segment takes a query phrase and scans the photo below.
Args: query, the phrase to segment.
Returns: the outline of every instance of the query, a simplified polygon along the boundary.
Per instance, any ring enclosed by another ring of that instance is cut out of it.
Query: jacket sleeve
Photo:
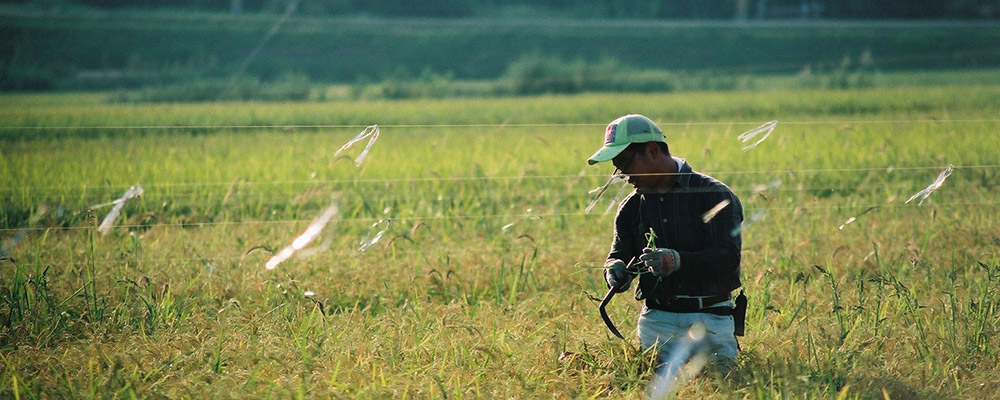
[[[727,188],[723,191],[713,192],[712,196],[706,196],[706,210],[726,199],[730,201],[729,205],[722,209],[716,216],[706,223],[706,245],[699,251],[678,251],[680,262],[680,272],[684,274],[690,274],[695,277],[704,278],[724,276],[738,271],[741,259],[741,234],[739,229],[743,220],[743,213],[742,206],[737,196]]]
[[[634,257],[638,257],[636,239],[634,235],[637,218],[636,196],[628,196],[622,203],[615,218],[614,233],[611,249],[608,256],[608,261],[616,259],[628,264]]]

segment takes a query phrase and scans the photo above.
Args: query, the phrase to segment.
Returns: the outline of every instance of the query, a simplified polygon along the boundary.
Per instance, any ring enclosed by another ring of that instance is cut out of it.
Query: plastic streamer
[[[287,246],[268,260],[265,266],[267,270],[272,270],[281,263],[286,260],[298,251],[302,249],[317,237],[339,211],[336,201],[335,201],[316,218],[312,221],[305,231],[293,240],[291,244]]]
[[[359,251],[364,252],[378,242],[388,230],[391,224],[391,219],[387,218],[385,219],[380,219],[374,223],[369,231],[361,241]],[[382,227],[382,229],[377,231],[376,230]]]
[[[922,198],[918,203],[918,206],[922,205],[925,200],[936,190],[940,188],[945,180],[950,176],[955,166],[950,163],[947,168],[939,174],[935,181],[925,188],[911,196],[905,203],[909,203],[918,197]]]
[[[627,192],[628,186],[626,185],[622,185],[614,199],[610,202],[604,212],[604,215],[608,215],[614,209],[616,205],[620,203],[622,199]]]
[[[588,205],[585,210],[585,213],[589,214],[610,186],[615,183],[626,183],[627,181],[626,175],[622,174],[616,169],[607,182],[600,187],[591,190],[587,193],[595,196]]]
[[[848,225],[856,221],[857,217],[856,216],[852,216],[842,224],[840,225],[838,229],[841,230],[842,230]]]
[[[655,400],[668,398],[675,394],[681,386],[700,372],[708,362],[708,349],[704,341],[707,331],[706,327],[700,323],[696,323],[689,328],[687,334],[670,339],[670,358],[660,366],[658,372],[651,383],[648,391],[649,399]]]
[[[708,223],[712,219],[727,206],[732,202],[728,199],[724,199],[712,208],[702,215],[702,219],[704,223]]]
[[[862,212],[855,216],[851,217],[842,224],[839,226],[838,230],[843,230],[846,226],[851,224],[857,220],[857,218],[858,218],[878,208],[878,207],[874,206],[868,208]]]
[[[11,251],[27,238],[28,229],[23,228],[15,231],[14,235],[4,241],[0,247],[0,260],[7,259]],[[43,204],[38,207],[36,212],[29,217],[28,222],[28,228],[30,228],[41,219],[42,216],[48,212],[48,207]]]
[[[335,157],[345,150],[364,139],[369,138],[367,145],[355,160],[355,164],[359,167],[368,154],[373,145],[380,135],[380,130],[378,125],[372,125],[367,127],[352,139],[342,146],[334,155]]]
[[[738,226],[732,230],[731,235],[733,237],[735,237],[753,225],[760,220],[764,218],[765,214],[764,210],[758,210],[751,216],[749,220],[744,221],[740,226]]]
[[[322,243],[313,247],[299,251],[297,254],[297,258],[303,259],[306,258],[311,257],[324,251],[325,251],[331,247],[333,243],[333,237],[328,235]]]
[[[0,260],[6,259],[8,255],[12,250],[16,247],[26,238],[27,234],[27,229],[21,229],[16,232],[13,236],[4,241],[2,245],[0,245]]]
[[[744,146],[742,150],[746,151],[755,147],[764,141],[774,130],[778,122],[777,120],[772,120],[755,129],[746,132],[738,136],[738,139],[745,144],[763,133],[763,136],[755,142],[749,145]]]
[[[96,205],[89,208],[93,210],[107,206],[112,205],[114,206],[98,227],[99,232],[103,235],[109,233],[124,206],[126,201],[130,199],[139,197],[145,192],[141,185],[138,184],[131,187],[124,193],[122,197],[111,202]]]
[[[752,185],[751,190],[752,195],[756,196],[764,192],[772,189],[776,189],[780,187],[782,183],[781,179],[776,179],[766,184],[758,184]]]
[[[233,76],[230,83],[225,91],[221,92],[216,100],[221,100],[224,93],[232,91],[239,77],[243,75],[248,67],[257,57],[271,38],[277,33],[281,27],[291,16],[296,10],[298,5],[301,0],[293,0],[290,2],[286,2],[286,9],[284,14],[274,23],[266,34],[250,53]]]
[[[542,218],[538,215],[537,211],[532,208],[528,208],[526,211],[526,216],[519,219],[513,222],[504,225],[501,229],[502,232],[505,232],[517,224],[523,221],[528,220],[537,220]]]

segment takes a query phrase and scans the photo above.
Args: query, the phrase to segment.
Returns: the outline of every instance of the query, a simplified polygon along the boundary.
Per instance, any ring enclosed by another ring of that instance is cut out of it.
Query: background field
[[[205,13],[132,11],[102,12],[93,11],[69,13],[0,13],[0,90],[116,89],[185,84],[204,79],[231,79],[235,75],[288,85],[302,79],[321,84],[348,84],[387,80],[414,80],[426,75],[455,80],[494,80],[515,75],[512,65],[525,60],[551,60],[555,63],[618,63],[611,71],[590,71],[591,75],[613,75],[625,69],[704,75],[711,78],[798,74],[804,71],[819,73],[840,68],[846,59],[855,64],[865,58],[869,68],[885,72],[904,70],[963,70],[994,67],[1000,63],[1000,52],[995,45],[1000,37],[1000,26],[994,20],[976,21],[690,21],[475,18],[457,19],[403,19],[362,17],[314,18],[296,15],[280,24],[281,16],[268,14],[237,16]],[[554,90],[543,86],[538,92]]]
[[[744,231],[743,276],[751,307],[739,368],[729,379],[706,373],[681,389],[683,398],[988,398],[996,393],[1000,361],[1000,233],[997,203],[1000,89],[994,85],[866,90],[782,90],[726,93],[624,94],[420,101],[107,105],[99,94],[0,96],[0,202],[0,232],[10,256],[0,262],[0,347],[3,361],[0,398],[91,397],[267,397],[642,398],[650,378],[647,356],[607,334],[591,297],[604,293],[599,269],[610,242],[612,216],[604,213],[616,188],[589,214],[583,210],[611,171],[608,166],[587,167],[584,160],[600,143],[605,123],[626,112],[642,112],[662,124],[674,151],[698,169],[727,182],[743,200],[746,217],[763,216]],[[325,232],[331,248],[306,259],[293,258],[269,272],[263,266],[272,253],[289,244],[335,197],[341,211]],[[89,207],[113,200],[137,182],[146,189],[141,199],[130,201],[113,232],[102,237],[95,228],[109,209]],[[371,123],[381,125],[381,137],[359,169],[351,161],[360,149],[332,157],[340,146]],[[639,305],[622,295],[611,304],[611,316],[630,337]],[[759,146],[744,152],[738,134],[775,118],[779,127]],[[955,171],[922,206],[904,201],[931,183],[951,163]],[[358,244],[381,218],[393,219],[384,238],[365,252]]]

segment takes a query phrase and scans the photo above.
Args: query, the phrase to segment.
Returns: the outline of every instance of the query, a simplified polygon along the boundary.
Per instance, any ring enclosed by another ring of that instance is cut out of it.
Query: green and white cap
[[[604,145],[588,159],[588,164],[592,165],[597,163],[611,160],[619,154],[629,145],[633,143],[656,142],[666,142],[663,132],[653,121],[643,115],[635,114],[629,114],[614,120],[606,127],[604,138]]]

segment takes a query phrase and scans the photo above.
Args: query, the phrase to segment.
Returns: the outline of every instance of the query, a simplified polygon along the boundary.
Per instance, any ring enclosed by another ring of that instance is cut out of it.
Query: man
[[[605,278],[609,288],[618,288],[618,292],[627,291],[634,276],[640,277],[635,298],[645,302],[638,320],[637,332],[642,348],[659,347],[660,362],[676,357],[686,358],[678,347],[692,331],[704,329],[705,336],[696,343],[723,370],[729,370],[737,357],[736,324],[742,335],[742,318],[739,314],[735,323],[731,292],[741,286],[740,274],[742,205],[736,195],[724,184],[706,175],[694,171],[683,159],[671,156],[664,134],[653,121],[643,115],[629,114],[613,121],[606,127],[604,145],[587,160],[590,165],[608,160],[626,176],[635,189],[621,204],[615,219],[615,230],[611,250],[605,264]],[[738,303],[745,307],[745,296]]]

